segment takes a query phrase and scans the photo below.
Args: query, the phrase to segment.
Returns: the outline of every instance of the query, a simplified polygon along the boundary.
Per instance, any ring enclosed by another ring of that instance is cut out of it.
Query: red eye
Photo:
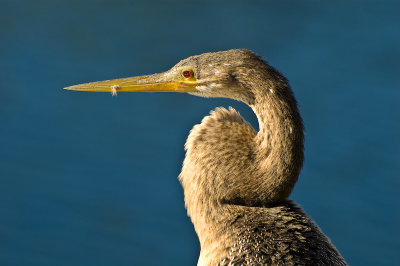
[[[193,72],[191,71],[185,71],[184,70],[183,75],[185,78],[189,78],[193,76]]]

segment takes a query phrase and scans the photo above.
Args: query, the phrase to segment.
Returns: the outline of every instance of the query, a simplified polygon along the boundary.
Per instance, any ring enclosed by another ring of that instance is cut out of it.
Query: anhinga
[[[334,246],[313,221],[295,204],[287,199],[297,181],[303,162],[303,126],[295,98],[284,76],[249,50],[236,49],[213,53],[207,53],[187,58],[164,73],[76,85],[65,89],[84,91],[119,92],[127,91],[144,92],[184,92],[203,97],[224,97],[244,102],[251,107],[257,116],[259,124],[258,133],[232,108],[217,108],[192,129],[185,145],[186,155],[179,178],[184,190],[185,204],[200,241],[201,249],[198,265],[240,265],[244,264],[293,265],[346,265],[345,261]]]

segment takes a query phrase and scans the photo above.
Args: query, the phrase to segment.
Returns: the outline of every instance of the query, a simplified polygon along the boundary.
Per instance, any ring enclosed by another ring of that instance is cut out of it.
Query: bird
[[[233,49],[224,51],[207,53],[191,56],[180,61],[168,71],[156,74],[81,84],[64,88],[68,90],[110,92],[114,95],[119,92],[181,92],[203,97],[223,97],[243,102],[249,106],[257,116],[259,127],[258,132],[233,108],[218,107],[191,129],[185,145],[186,155],[178,178],[183,188],[185,205],[200,242],[200,253],[197,265],[347,265],[345,260],[327,236],[323,233],[312,219],[293,201],[288,198],[298,179],[304,161],[304,129],[297,102],[286,78],[277,70],[252,51],[245,49]]]

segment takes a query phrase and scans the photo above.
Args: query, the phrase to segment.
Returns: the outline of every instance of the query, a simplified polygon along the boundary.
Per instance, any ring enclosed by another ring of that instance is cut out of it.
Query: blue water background
[[[84,82],[162,72],[189,55],[235,48],[247,48],[255,51],[287,76],[297,97],[306,128],[306,161],[298,183],[291,197],[300,204],[330,238],[351,265],[400,265],[400,107],[400,1],[231,1],[15,1],[1,0],[0,9],[0,265],[195,265],[199,251],[198,241],[184,207],[182,189],[177,179],[184,156],[183,146],[190,128],[217,106],[234,106],[257,129],[257,121],[250,108],[241,103],[224,99],[204,99],[184,94],[160,93],[121,93],[115,98],[106,93],[88,93],[64,91],[63,87]]]

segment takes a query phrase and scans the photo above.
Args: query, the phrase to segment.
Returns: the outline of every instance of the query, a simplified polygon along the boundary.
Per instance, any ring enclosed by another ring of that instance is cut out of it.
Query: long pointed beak
[[[188,80],[183,80],[178,77],[168,72],[150,75],[125,78],[81,84],[63,88],[67,90],[83,91],[96,92],[110,92],[114,95],[118,92],[193,92],[197,91],[196,87],[197,83],[196,81]]]

